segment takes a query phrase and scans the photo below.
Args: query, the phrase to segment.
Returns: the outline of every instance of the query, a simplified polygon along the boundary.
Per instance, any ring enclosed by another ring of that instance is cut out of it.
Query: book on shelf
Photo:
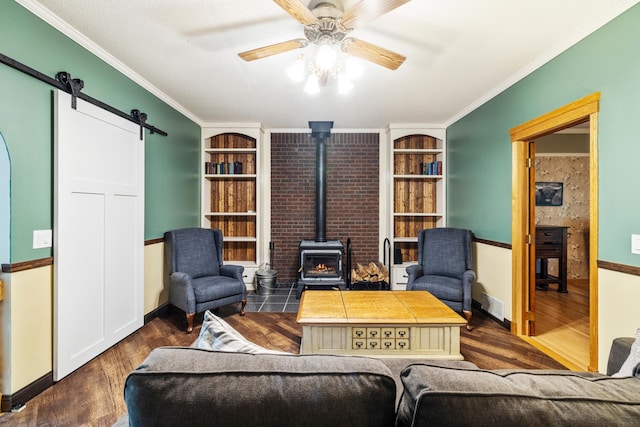
[[[217,163],[215,162],[205,162],[205,174],[213,174],[218,172],[216,172],[217,168]]]
[[[432,161],[434,162],[430,162],[420,163],[420,174],[423,175],[442,175],[442,161]]]
[[[209,175],[212,174],[242,174],[243,167],[242,162],[237,161],[233,162],[205,162],[205,174]]]

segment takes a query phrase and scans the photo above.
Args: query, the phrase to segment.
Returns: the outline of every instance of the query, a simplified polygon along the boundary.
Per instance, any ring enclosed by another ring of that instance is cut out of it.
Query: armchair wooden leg
[[[196,313],[186,313],[187,327],[186,333],[190,335],[193,331],[193,322],[195,314]]]
[[[245,315],[245,308],[247,301],[248,300],[244,299],[241,302],[240,315],[243,316]]]
[[[472,312],[470,311],[463,310],[463,312],[465,316],[467,321],[466,325],[466,329],[469,331],[471,331],[473,329],[470,324],[470,320],[472,316]]]

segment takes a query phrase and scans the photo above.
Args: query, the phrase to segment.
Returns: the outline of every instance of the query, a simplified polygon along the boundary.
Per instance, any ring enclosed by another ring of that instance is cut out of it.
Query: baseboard
[[[164,316],[168,314],[170,310],[171,306],[169,303],[165,303],[148,313],[144,316],[144,323],[145,325],[150,322],[154,319],[158,317]]]
[[[472,307],[477,310],[481,311],[484,315],[490,318],[496,322],[504,328],[509,331],[511,331],[511,321],[507,319],[501,320],[497,318],[482,308],[482,304],[476,300],[472,300]]]
[[[10,412],[12,407],[20,403],[24,404],[54,384],[53,377],[53,372],[49,372],[43,376],[17,392],[10,395],[3,395],[0,404],[0,410],[3,412]]]

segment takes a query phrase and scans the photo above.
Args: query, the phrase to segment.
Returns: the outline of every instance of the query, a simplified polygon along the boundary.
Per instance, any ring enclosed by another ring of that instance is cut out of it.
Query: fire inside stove
[[[336,274],[336,269],[327,265],[323,263],[317,265],[309,272],[312,274]]]
[[[342,275],[342,250],[311,250],[303,250],[301,254],[301,278],[308,280],[323,280],[327,279],[332,280],[340,279]]]

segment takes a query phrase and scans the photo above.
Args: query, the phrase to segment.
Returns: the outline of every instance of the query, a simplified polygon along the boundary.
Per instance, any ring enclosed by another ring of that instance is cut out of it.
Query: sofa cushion
[[[361,357],[318,355],[292,355],[252,354],[219,352],[190,348],[162,347],[153,350],[147,359],[126,378],[124,394],[131,426],[149,425],[150,419],[154,426],[174,426],[178,425],[203,426],[223,425],[227,427],[243,426],[391,426],[394,421],[395,384],[389,369],[379,360]]]
[[[413,359],[409,358],[394,358],[392,357],[388,358],[379,358],[389,369],[394,379],[396,386],[396,407],[399,402],[403,391],[403,386],[400,373],[409,365],[418,361],[422,362],[425,359],[417,358]],[[479,369],[476,365],[469,361],[457,360],[430,360],[429,363],[433,365],[448,367],[457,367],[469,369]]]
[[[434,425],[458,426],[517,425],[537,426],[588,425],[634,425],[640,418],[640,380],[636,378],[612,378],[597,374],[583,375],[569,371],[493,371],[435,366],[428,364],[413,364],[404,369],[401,375],[404,391],[397,413],[397,427]]]
[[[204,315],[202,326],[199,336],[192,345],[192,347],[208,350],[212,350],[230,352],[238,352],[254,354],[264,353],[279,354],[289,354],[281,351],[267,349],[249,341],[226,322],[224,320],[207,310]]]

